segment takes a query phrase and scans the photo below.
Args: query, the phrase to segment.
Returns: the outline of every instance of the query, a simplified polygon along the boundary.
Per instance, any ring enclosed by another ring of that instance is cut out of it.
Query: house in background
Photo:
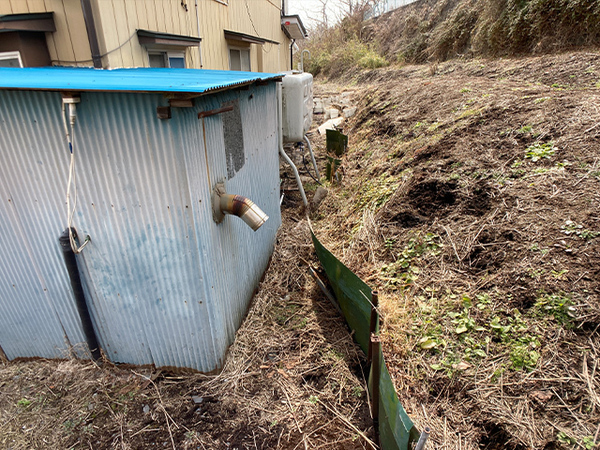
[[[149,67],[194,68],[263,72],[280,72],[291,68],[292,47],[295,40],[303,39],[308,35],[298,15],[286,15],[287,0],[35,0],[0,0],[0,67],[73,66],[92,66],[98,68]]]

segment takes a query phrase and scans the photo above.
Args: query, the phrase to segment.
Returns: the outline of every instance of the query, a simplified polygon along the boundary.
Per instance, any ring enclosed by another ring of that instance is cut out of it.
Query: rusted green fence
[[[370,287],[366,284],[343,264],[319,242],[315,235],[311,232],[314,246],[318,257],[334,292],[339,308],[342,312],[350,328],[355,332],[354,336],[358,344],[372,362],[368,383],[373,406],[372,410],[374,421],[378,426],[380,445],[383,450],[409,450],[419,438],[419,432],[403,408],[398,398],[385,362],[378,336],[379,326],[379,320],[376,308],[376,299]]]

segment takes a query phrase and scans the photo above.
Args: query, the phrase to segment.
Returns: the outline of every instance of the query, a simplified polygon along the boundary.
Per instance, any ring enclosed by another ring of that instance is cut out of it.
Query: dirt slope
[[[326,244],[366,281],[379,290],[384,318],[384,348],[399,395],[419,426],[431,425],[433,448],[535,449],[592,448],[600,442],[600,336],[600,90],[600,57],[592,52],[521,59],[453,61],[437,65],[382,69],[361,74],[345,86],[322,85],[321,90],[352,89],[360,111],[344,129],[350,134],[350,150],[343,163],[343,181],[315,214],[315,229]]]

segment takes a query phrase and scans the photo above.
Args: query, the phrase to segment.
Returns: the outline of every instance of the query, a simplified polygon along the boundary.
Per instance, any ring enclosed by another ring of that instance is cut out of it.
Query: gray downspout
[[[59,238],[60,245],[62,250],[65,263],[69,276],[72,289],[82,326],[91,355],[94,360],[99,360],[101,356],[100,348],[92,322],[82,285],[77,263],[76,256],[72,249],[68,229],[66,229]],[[73,228],[72,233],[76,238],[76,232]]]
[[[97,33],[94,21],[93,12],[90,0],[81,0],[81,4],[83,15],[84,20],[86,27],[94,68],[102,68],[102,62],[100,50],[98,40]]]

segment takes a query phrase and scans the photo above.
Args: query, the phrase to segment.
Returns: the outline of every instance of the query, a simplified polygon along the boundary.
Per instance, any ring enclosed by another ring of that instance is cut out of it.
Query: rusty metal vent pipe
[[[225,188],[224,183],[218,183],[213,193],[213,217],[216,223],[221,223],[224,219],[225,214],[230,214],[239,217],[256,232],[268,219],[268,215],[263,212],[253,201],[245,197],[238,195],[227,194]]]

